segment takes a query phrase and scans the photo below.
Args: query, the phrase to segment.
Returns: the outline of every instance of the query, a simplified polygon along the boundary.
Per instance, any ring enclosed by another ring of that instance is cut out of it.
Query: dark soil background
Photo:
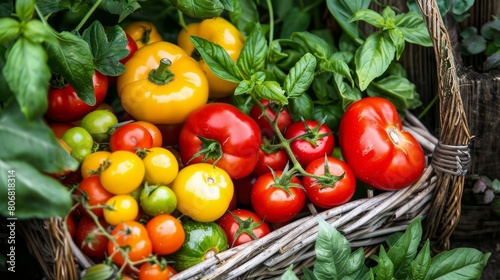
[[[491,234],[486,236],[480,236],[472,237],[466,240],[464,239],[457,239],[451,240],[451,248],[475,248],[479,250],[484,253],[491,253],[487,265],[483,271],[481,279],[488,280],[500,280],[500,236]]]

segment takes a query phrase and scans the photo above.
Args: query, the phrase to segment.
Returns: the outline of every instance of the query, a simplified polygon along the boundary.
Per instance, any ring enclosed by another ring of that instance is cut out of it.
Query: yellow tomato
[[[139,187],[143,181],[145,173],[145,167],[141,158],[132,152],[123,150],[119,150],[111,153],[105,162],[103,169],[100,174],[101,183],[106,190],[114,194],[129,194]]]
[[[104,164],[104,163],[111,153],[108,151],[97,151],[87,156],[83,161],[80,169],[82,177],[83,178],[85,178],[91,175],[96,173],[101,165]]]
[[[132,196],[128,195],[115,195],[109,199],[106,203],[106,207],[103,211],[105,221],[111,225],[117,225],[123,222],[132,221],[137,217],[139,210],[139,206],[136,200]]]
[[[171,188],[174,192],[177,198],[177,209],[184,214],[199,222],[209,222],[214,221],[221,217],[226,211],[230,203],[233,196],[234,190],[233,182],[227,172],[216,166],[206,163],[198,163],[189,165],[180,170],[177,176],[171,185]]]
[[[151,185],[168,185],[174,180],[177,175],[179,171],[179,165],[177,160],[175,156],[172,152],[165,148],[159,147],[154,147],[147,150],[145,156],[143,160],[145,168],[145,172],[144,181]]]
[[[152,22],[146,21],[134,21],[125,26],[124,31],[132,38],[133,38],[137,45],[138,49],[139,49],[146,45],[163,40],[162,36],[159,33],[156,27]]]

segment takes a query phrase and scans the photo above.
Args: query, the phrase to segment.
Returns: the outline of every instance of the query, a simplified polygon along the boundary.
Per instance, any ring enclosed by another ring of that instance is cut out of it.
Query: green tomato
[[[67,130],[61,137],[64,142],[68,145],[71,150],[71,155],[81,163],[86,157],[92,153],[94,143],[92,137],[88,131],[81,127],[74,127]]]
[[[140,194],[140,205],[142,209],[147,215],[152,216],[156,216],[160,214],[170,214],[176,209],[177,205],[177,198],[175,194],[169,187],[165,186],[150,186],[146,185],[142,190]]]
[[[80,126],[87,130],[92,136],[95,141],[99,142],[103,142],[109,140],[110,135],[109,134],[110,129],[118,123],[118,119],[111,111],[107,110],[96,110],[87,114],[81,121]]]

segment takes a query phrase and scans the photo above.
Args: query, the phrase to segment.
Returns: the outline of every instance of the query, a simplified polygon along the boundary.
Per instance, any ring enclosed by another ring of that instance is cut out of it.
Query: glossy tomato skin
[[[134,221],[129,221],[118,224],[110,234],[115,238],[117,244],[120,246],[130,246],[128,256],[131,261],[138,261],[148,257],[148,256],[152,254],[152,244],[145,227],[141,223]],[[118,249],[113,242],[109,242],[107,248],[107,252],[109,256],[113,256],[112,261],[119,266],[123,265],[125,261],[121,253],[116,252]]]
[[[330,128],[324,124],[320,124],[320,122],[313,120],[306,120],[305,123],[301,121],[295,123],[288,127],[285,136],[286,139],[291,139],[307,132],[306,125],[311,131],[320,126],[318,132],[313,134],[307,133],[313,137],[309,139],[309,135],[306,139],[296,139],[290,143],[290,147],[296,158],[304,169],[309,163],[318,158],[324,158],[325,155],[330,156],[334,150],[335,140],[332,132]],[[317,139],[313,136],[314,134],[317,136],[324,134],[326,135]],[[308,140],[312,140],[311,144]]]
[[[240,179],[233,179],[234,189],[236,196],[237,205],[240,206],[251,206],[251,194],[252,188],[259,176],[251,175],[248,176]]]
[[[226,103],[209,103],[194,111],[189,115],[184,126],[181,130],[179,140],[179,145],[181,157],[184,164],[190,164],[203,162],[205,155],[194,156],[204,147],[201,138],[208,139],[219,144],[221,153],[210,158],[205,162],[212,164],[221,156],[216,165],[229,173],[230,177],[235,179],[247,176],[252,172],[256,165],[261,141],[261,133],[257,124],[254,120],[234,106]]]
[[[302,180],[308,198],[316,206],[327,209],[343,204],[349,201],[354,194],[356,186],[356,179],[350,167],[344,162],[339,159],[332,157],[327,157],[326,162],[328,166],[328,174],[335,176],[339,176],[343,175],[343,177],[330,186],[323,185],[318,183],[317,179],[311,177],[305,176]],[[314,175],[323,176],[325,175],[325,158],[321,158],[313,161],[306,168],[306,172]]]
[[[386,99],[378,97],[368,97],[357,101],[348,107],[341,121],[339,129],[339,143],[343,157],[358,179],[375,188],[387,191],[398,190],[410,185],[420,178],[426,164],[424,151],[416,139],[408,132],[403,130],[401,119],[394,105]]]
[[[153,147],[153,139],[151,134],[145,127],[138,124],[133,123],[129,123],[119,127],[119,128],[114,131],[109,140],[109,144],[111,152],[120,150],[124,150],[129,151],[135,153],[139,149],[148,149]]]
[[[279,112],[276,112],[277,109],[270,100],[263,99],[259,102],[266,108],[265,112],[272,120],[276,120],[277,125],[281,133],[284,134],[289,126],[293,124],[293,120],[289,112],[286,108]],[[270,122],[265,117],[262,113],[262,111],[258,105],[254,104],[251,108],[249,114],[257,123],[261,130],[262,135],[270,139],[276,134]]]
[[[252,236],[245,232],[238,235],[238,230],[248,230],[252,232],[257,239],[262,237],[270,233],[270,229],[266,222],[263,221],[262,218],[252,211],[245,209],[237,209],[231,212],[227,211],[217,222],[217,223],[225,232],[228,239],[229,246],[234,247],[255,240]]]
[[[185,240],[185,234],[182,223],[171,215],[167,214],[161,214],[154,217],[146,223],[146,228],[149,236],[152,243],[153,249],[153,253],[161,255],[166,255],[171,254],[175,252],[180,249],[183,244]]]
[[[153,264],[148,262],[141,264],[140,269],[138,274],[139,280],[166,280],[170,279],[170,275],[171,273],[167,267],[162,268],[159,264]]]
[[[114,195],[107,191],[101,184],[99,175],[92,175],[83,179],[80,183],[75,193],[78,195],[82,195],[83,199],[87,199],[87,205],[93,208],[89,210],[99,217],[103,217],[103,208],[107,201]],[[89,215],[81,205],[80,209],[85,215]]]
[[[94,221],[90,216],[82,216],[77,225],[75,241],[77,245],[85,254],[93,259],[98,260],[104,260],[109,240],[105,235],[99,233],[98,227]],[[109,225],[103,218],[99,218],[99,223],[104,229],[108,229]],[[91,240],[93,242],[87,242]]]
[[[259,155],[257,163],[251,175],[257,176],[257,177],[266,173],[270,172],[270,169],[277,171],[282,171],[286,166],[288,162],[288,155],[284,149],[280,149],[276,151],[266,151],[263,143],[259,151]]]
[[[132,192],[140,186],[143,181],[145,173],[145,167],[141,158],[131,151],[119,150],[118,151],[112,152],[106,160],[104,169],[100,172],[101,183],[105,189],[114,194],[127,194]]]
[[[89,105],[79,98],[72,86],[68,84],[61,88],[50,87],[48,95],[48,108],[45,115],[51,120],[59,122],[72,122],[80,120],[87,114],[97,108],[103,101],[106,95],[108,87],[108,81],[106,76],[96,71],[93,77],[94,90],[96,102],[93,106]]]
[[[276,183],[272,173],[268,173],[259,177],[252,188],[251,195],[251,200],[252,206],[256,213],[268,223],[283,223],[292,220],[302,209],[305,204],[306,198],[306,192],[301,188],[302,183],[298,177],[292,177],[291,182],[299,187],[289,187],[290,195],[281,187],[272,186]],[[284,172],[280,171],[275,172],[278,177]]]

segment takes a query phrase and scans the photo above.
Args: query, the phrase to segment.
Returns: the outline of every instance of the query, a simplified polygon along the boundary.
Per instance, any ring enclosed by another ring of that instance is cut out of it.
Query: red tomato
[[[153,249],[153,253],[161,255],[165,255],[174,253],[181,248],[184,242],[185,238],[185,233],[182,225],[176,218],[171,215],[167,214],[161,214],[154,217],[146,223],[146,229],[152,243]]]
[[[74,217],[74,213],[72,210],[65,219],[65,222],[69,233],[72,238],[74,239],[76,235],[76,225]]]
[[[303,135],[303,137],[292,141],[290,144],[290,148],[301,166],[305,168],[309,163],[318,158],[324,158],[325,155],[330,156],[333,152],[335,144],[335,140],[331,129],[326,125],[314,120],[306,120],[305,123],[301,121],[295,123],[288,127],[285,136],[286,139],[291,139]]]
[[[71,85],[67,84],[60,88],[58,88],[51,86],[48,95],[48,108],[46,112],[46,117],[54,121],[61,122],[72,122],[80,120],[87,114],[97,108],[103,101],[106,95],[108,87],[108,81],[106,76],[96,71],[93,77],[94,90],[96,102],[93,106],[89,105],[79,98]]]
[[[234,247],[262,237],[270,233],[270,229],[266,222],[265,222],[255,213],[249,210],[243,209],[235,209],[237,210],[227,212],[216,222],[226,233],[230,247]]]
[[[92,258],[97,260],[101,260],[105,258],[109,240],[106,236],[99,232],[98,227],[94,221],[90,216],[82,216],[77,225],[76,240],[75,240],[78,247],[88,256]],[[106,229],[110,226],[103,218],[99,218],[99,222],[101,226]]]
[[[114,228],[111,234],[115,239],[116,242],[120,247],[129,246],[128,257],[130,261],[138,261],[148,257],[148,256],[152,254],[152,244],[145,227],[141,223],[134,221],[128,221],[119,224]],[[123,265],[125,261],[122,253],[118,251],[118,249],[113,242],[109,242],[107,248],[107,252],[109,256],[112,256],[112,261],[119,266]]]
[[[281,133],[284,134],[288,127],[293,124],[293,120],[289,112],[286,108],[277,113],[278,108],[275,103],[274,103],[264,99],[259,102],[266,108],[265,110],[266,114],[270,117],[271,120],[275,120],[278,127]],[[250,110],[249,115],[256,121],[259,126],[261,130],[262,135],[268,138],[271,138],[276,134],[271,124],[265,116],[264,116],[262,111],[258,105],[254,104]]]
[[[59,123],[55,122],[53,123],[48,123],[48,125],[51,129],[56,137],[57,138],[61,138],[64,133],[65,132],[69,129],[73,127],[75,127],[75,125],[70,123]]]
[[[234,106],[226,103],[209,103],[194,111],[189,115],[180,133],[179,143],[183,143],[179,147],[182,160],[185,165],[195,163],[206,162],[211,164],[216,163],[216,165],[227,172],[231,178],[242,178],[249,175],[255,167],[257,162],[261,139],[260,129],[254,120]]]
[[[154,124],[149,122],[143,121],[136,121],[135,124],[138,124],[142,126],[148,130],[152,137],[153,143],[152,142],[152,147],[162,147],[163,145],[163,137],[161,132],[157,125]]]
[[[242,206],[251,206],[251,194],[252,188],[258,177],[258,176],[253,175],[249,175],[249,176],[243,178],[237,179],[233,179],[233,183],[236,196],[237,204],[237,205]]]
[[[99,175],[90,175],[81,181],[76,192],[76,194],[84,195],[83,199],[87,199],[87,202],[90,207],[97,207],[90,210],[98,217],[103,217],[103,208],[99,208],[98,206],[104,206],[109,199],[114,196],[114,195],[106,190],[101,184]],[[89,215],[85,209],[80,205],[80,211],[86,215]]]
[[[129,52],[129,54],[125,57],[120,60],[120,63],[125,64],[134,54],[137,50],[138,48],[137,44],[133,38],[129,35],[126,32],[125,34],[128,41],[126,48]]]
[[[281,223],[290,221],[300,212],[304,205],[306,200],[306,195],[299,177],[294,177],[286,179],[283,175],[283,171],[276,171],[276,178],[274,178],[272,173],[267,173],[259,177],[252,188],[251,195],[251,200],[252,206],[256,213],[268,223]]]
[[[401,189],[412,184],[421,177],[426,164],[424,151],[416,139],[408,132],[403,130],[401,119],[394,105],[386,99],[378,97],[368,97],[357,101],[349,106],[340,122],[339,133],[339,143],[343,157],[358,179],[375,188],[388,191]]]
[[[321,180],[307,176],[303,177],[302,181],[308,197],[311,202],[315,205],[322,208],[328,209],[348,202],[354,194],[356,186],[356,179],[350,167],[345,162],[333,157],[328,157],[321,159],[316,159],[307,166],[305,170],[312,175],[324,176],[329,179]],[[324,167],[326,162],[328,168]]]
[[[282,171],[286,166],[288,162],[288,155],[284,149],[274,150],[269,149],[268,141],[267,143],[264,139],[259,150],[259,157],[256,165],[252,173],[253,175],[257,176],[257,177],[266,173],[270,172],[270,168],[276,171]]]
[[[120,150],[124,150],[129,151],[135,153],[139,149],[147,149],[152,148],[153,144],[153,139],[151,133],[143,126],[139,124],[132,123],[128,123],[119,127],[119,128],[114,131],[110,138],[109,143],[111,152]]]

